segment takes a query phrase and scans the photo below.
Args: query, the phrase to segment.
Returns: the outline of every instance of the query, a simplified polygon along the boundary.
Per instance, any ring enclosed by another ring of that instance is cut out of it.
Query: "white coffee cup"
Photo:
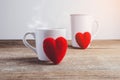
[[[80,47],[77,43],[75,39],[75,37],[76,33],[81,32],[81,33],[88,32],[91,34],[91,38],[93,39],[93,37],[96,33],[98,29],[98,24],[96,20],[91,16],[86,14],[71,14],[71,25],[72,39],[72,46],[74,47],[78,47],[79,48]]]
[[[66,30],[61,28],[38,28],[34,31],[36,32],[28,32],[24,35],[23,42],[25,45],[27,47],[31,49],[36,53],[37,53],[38,57],[39,60],[44,61],[50,61],[47,56],[46,56],[44,51],[43,48],[43,43],[44,39],[49,38],[47,37],[51,37],[55,39],[58,37],[64,37],[65,39],[66,35]],[[27,34],[28,36],[29,34],[33,36],[35,39],[36,48],[32,46],[27,42],[26,38]]]

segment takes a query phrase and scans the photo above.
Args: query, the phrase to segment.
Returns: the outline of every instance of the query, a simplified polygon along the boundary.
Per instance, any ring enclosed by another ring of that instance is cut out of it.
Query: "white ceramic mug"
[[[46,37],[51,37],[55,39],[58,37],[64,37],[65,39],[66,35],[66,30],[61,28],[60,29],[58,28],[59,29],[48,28],[42,29],[38,28],[34,31],[36,32],[28,32],[24,35],[23,42],[25,45],[27,47],[31,49],[36,53],[37,53],[38,57],[39,60],[44,61],[49,61],[48,57],[46,56],[44,51],[43,48],[43,43],[44,39],[48,38]],[[29,34],[33,36],[35,39],[36,48],[32,46],[27,42],[26,38],[27,34],[28,36]]]
[[[93,38],[93,37],[96,33],[98,29],[98,24],[96,20],[91,16],[86,14],[71,14],[71,25],[72,39],[72,46],[75,47],[80,47],[77,43],[75,39],[75,36],[77,32],[82,32],[80,33],[89,32],[91,35],[92,40]]]

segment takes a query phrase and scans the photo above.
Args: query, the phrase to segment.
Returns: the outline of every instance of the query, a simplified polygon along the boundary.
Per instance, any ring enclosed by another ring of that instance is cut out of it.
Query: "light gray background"
[[[94,16],[99,23],[99,27],[100,26],[96,37],[94,38],[97,39],[120,39],[120,0],[0,0],[0,39],[22,39],[25,32],[30,31],[34,31],[34,28],[37,27],[41,27],[46,26],[58,28],[66,28],[67,30],[67,39],[71,39],[70,20],[70,14],[78,13],[83,14],[89,14]]]

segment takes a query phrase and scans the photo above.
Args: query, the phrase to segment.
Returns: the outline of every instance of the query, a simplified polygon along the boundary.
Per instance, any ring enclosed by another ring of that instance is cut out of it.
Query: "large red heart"
[[[46,38],[43,43],[43,45],[44,51],[47,57],[55,64],[59,64],[62,60],[64,57],[66,53],[67,47],[67,43],[66,39],[63,38],[63,37],[59,37],[55,40],[52,38]]]
[[[83,33],[79,32],[75,35],[76,41],[78,44],[82,49],[86,49],[90,43],[91,39],[91,34],[88,32]]]

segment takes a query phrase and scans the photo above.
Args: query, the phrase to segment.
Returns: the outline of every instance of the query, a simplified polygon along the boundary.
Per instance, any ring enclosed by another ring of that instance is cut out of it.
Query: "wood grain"
[[[0,80],[120,80],[120,40],[101,40],[93,41],[88,49],[82,50],[84,49],[76,49],[71,47],[70,41],[68,41],[69,45],[67,52],[67,54],[61,64],[57,65],[54,65],[50,62],[46,62],[40,61],[37,59],[37,55],[31,50],[27,48],[23,45],[21,40],[19,41],[0,41]],[[30,43],[34,45],[34,41]]]

